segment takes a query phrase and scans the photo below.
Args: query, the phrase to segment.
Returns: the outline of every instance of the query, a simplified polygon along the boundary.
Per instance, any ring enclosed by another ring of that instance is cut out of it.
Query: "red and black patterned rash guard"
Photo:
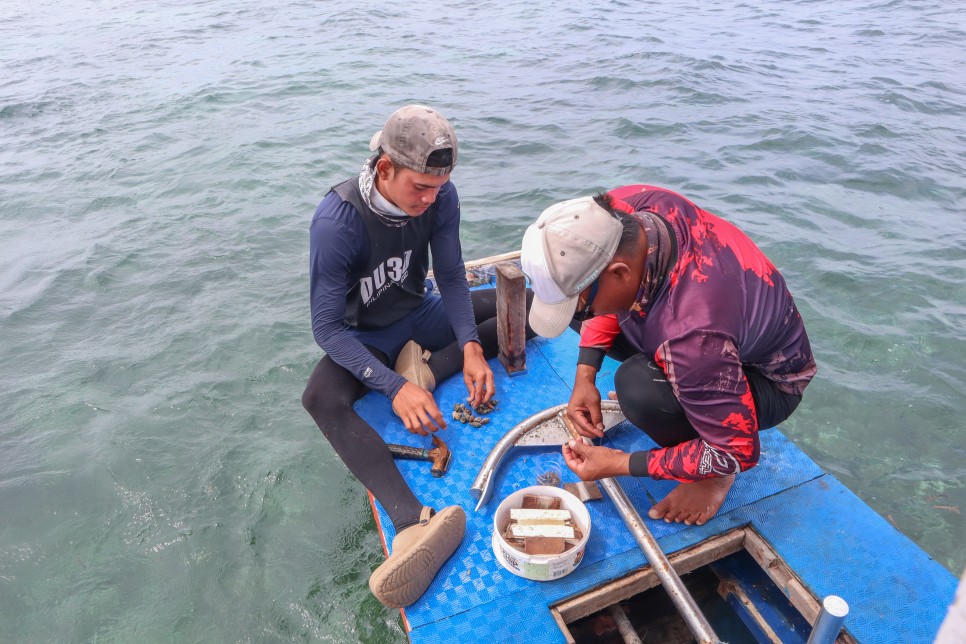
[[[758,422],[752,395],[742,366],[754,367],[784,392],[800,395],[817,370],[801,317],[780,273],[750,239],[735,226],[702,209],[678,194],[653,186],[635,185],[614,189],[610,194],[618,200],[617,206],[653,224],[668,224],[674,241],[657,250],[649,234],[649,253],[664,255],[648,261],[667,272],[658,279],[645,279],[632,311],[592,318],[581,327],[581,357],[608,350],[619,332],[638,350],[652,357],[664,371],[698,438],[673,447],[653,449],[647,455],[647,474],[653,478],[693,481],[745,471],[756,464],[759,457]]]

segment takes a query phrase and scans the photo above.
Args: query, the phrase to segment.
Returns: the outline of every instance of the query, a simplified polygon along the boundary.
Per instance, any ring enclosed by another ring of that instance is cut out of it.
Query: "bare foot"
[[[667,522],[682,522],[688,525],[702,525],[717,513],[734,481],[735,475],[724,476],[693,482],[680,484],[663,499],[649,510],[648,516],[653,519],[663,519]]]
[[[616,401],[618,400],[617,393],[614,391],[609,391],[608,394],[608,398],[611,400]]]

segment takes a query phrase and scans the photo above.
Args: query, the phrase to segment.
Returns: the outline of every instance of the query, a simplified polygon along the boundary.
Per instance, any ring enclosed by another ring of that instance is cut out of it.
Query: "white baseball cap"
[[[582,197],[555,204],[544,211],[533,225],[529,226],[523,238],[521,256],[522,269],[530,280],[534,296],[529,316],[530,327],[538,334],[545,337],[555,337],[563,333],[573,319],[580,293],[596,279],[610,263],[615,254],[622,235],[623,227],[619,220],[597,203],[593,197]]]

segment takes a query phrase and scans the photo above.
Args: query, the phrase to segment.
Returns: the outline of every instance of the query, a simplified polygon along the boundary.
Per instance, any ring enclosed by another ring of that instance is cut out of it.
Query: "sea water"
[[[310,333],[306,234],[313,209],[331,185],[359,171],[371,136],[394,108],[411,101],[432,104],[450,118],[460,136],[460,163],[453,176],[462,199],[464,255],[474,258],[517,249],[524,228],[550,203],[629,183],[646,182],[677,191],[744,228],[781,270],[800,305],[820,369],[785,434],[956,575],[966,566],[966,437],[966,178],[966,15],[957,4],[914,1],[623,2],[335,2],[329,1],[9,0],[0,26],[0,641],[405,641],[399,616],[372,598],[365,582],[383,555],[363,489],[347,472],[299,404],[305,380],[321,354]]]

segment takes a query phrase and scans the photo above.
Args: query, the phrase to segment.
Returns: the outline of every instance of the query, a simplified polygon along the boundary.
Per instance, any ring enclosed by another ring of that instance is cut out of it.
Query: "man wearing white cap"
[[[529,317],[530,325],[540,336],[555,337],[571,325],[581,330],[577,376],[567,412],[583,437],[603,437],[600,395],[594,381],[605,354],[623,361],[615,376],[616,397],[625,416],[654,440],[656,449],[632,453],[572,441],[562,449],[567,465],[584,480],[629,475],[676,480],[682,484],[649,510],[650,518],[701,525],[717,513],[737,473],[753,468],[760,455],[758,433],[787,419],[798,405],[816,367],[802,320],[780,273],[751,240],[737,228],[669,190],[634,184],[604,194],[562,202],[548,208],[525,233],[521,261],[535,295]]]
[[[370,577],[370,588],[379,600],[391,608],[409,605],[421,596],[445,561],[459,545],[465,528],[465,515],[458,505],[435,511],[419,502],[400,474],[384,441],[353,409],[352,404],[371,389],[386,395],[408,431],[424,436],[447,426],[431,392],[438,381],[462,370],[472,406],[488,401],[494,394],[493,374],[486,361],[497,354],[496,305],[492,293],[469,293],[459,239],[460,210],[457,192],[449,177],[457,162],[457,138],[451,125],[439,112],[423,105],[408,105],[394,112],[370,141],[371,155],[360,174],[331,188],[315,212],[310,229],[310,295],[314,337],[325,353],[308,380],[302,403],[342,460],[388,512],[397,534],[391,545],[391,555]],[[426,288],[430,248],[441,298]]]

